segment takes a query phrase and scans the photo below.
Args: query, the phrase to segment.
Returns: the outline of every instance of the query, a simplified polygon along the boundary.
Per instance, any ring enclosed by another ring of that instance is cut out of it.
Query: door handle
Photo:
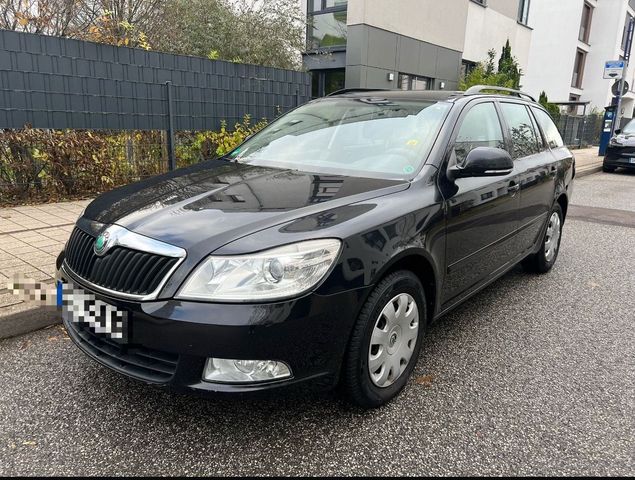
[[[516,183],[513,183],[508,186],[508,193],[510,193],[514,194],[520,190],[520,185]]]

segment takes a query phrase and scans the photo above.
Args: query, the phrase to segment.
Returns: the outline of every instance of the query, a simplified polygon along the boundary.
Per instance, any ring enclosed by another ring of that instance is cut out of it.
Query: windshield
[[[631,135],[635,134],[635,121],[631,120],[622,130],[621,133],[624,134]]]
[[[254,165],[293,169],[321,173],[381,178],[402,179],[412,177],[426,158],[433,144],[450,104],[427,101],[390,100],[378,98],[333,98],[306,104],[283,116],[228,154],[230,159]]]

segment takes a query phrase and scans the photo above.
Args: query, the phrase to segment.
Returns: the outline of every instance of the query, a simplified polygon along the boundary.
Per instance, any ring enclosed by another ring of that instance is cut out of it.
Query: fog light
[[[281,379],[291,377],[291,372],[289,367],[283,362],[268,360],[247,360],[208,358],[206,362],[203,374],[203,381],[222,383],[254,383]]]

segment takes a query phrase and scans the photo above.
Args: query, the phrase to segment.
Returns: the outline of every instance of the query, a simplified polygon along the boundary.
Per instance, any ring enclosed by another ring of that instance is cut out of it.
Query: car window
[[[542,110],[532,107],[532,110],[546,138],[546,140],[550,148],[558,148],[564,146],[564,143],[560,134],[556,126],[549,115]]]
[[[466,158],[469,152],[478,147],[487,147],[504,148],[504,139],[501,124],[494,104],[490,102],[478,104],[471,108],[462,121],[455,143],[455,151],[457,163],[462,163]]]
[[[622,127],[622,133],[625,134],[630,135],[635,134],[635,121],[631,120],[623,129]]]
[[[509,128],[512,141],[512,158],[515,159],[538,153],[539,149],[538,138],[526,106],[521,104],[505,103],[501,103],[501,110]]]
[[[395,179],[411,178],[426,159],[450,107],[449,103],[424,100],[391,99],[380,97],[362,97],[358,98],[332,97],[306,104],[284,115],[228,154],[228,159],[253,165],[308,171],[319,173]]]

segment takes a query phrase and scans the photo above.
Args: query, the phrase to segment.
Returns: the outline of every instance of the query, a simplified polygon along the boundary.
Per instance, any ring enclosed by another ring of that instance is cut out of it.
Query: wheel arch
[[[388,275],[396,271],[402,270],[406,270],[410,271],[416,275],[423,286],[426,300],[427,320],[429,324],[435,317],[437,302],[437,296],[440,290],[438,283],[439,276],[435,263],[427,252],[422,249],[410,249],[392,257],[377,273],[373,279],[372,284],[375,285]]]
[[[566,218],[568,206],[569,201],[567,196],[566,193],[561,193],[556,200],[556,201],[560,206],[562,210],[563,214],[563,223]]]

